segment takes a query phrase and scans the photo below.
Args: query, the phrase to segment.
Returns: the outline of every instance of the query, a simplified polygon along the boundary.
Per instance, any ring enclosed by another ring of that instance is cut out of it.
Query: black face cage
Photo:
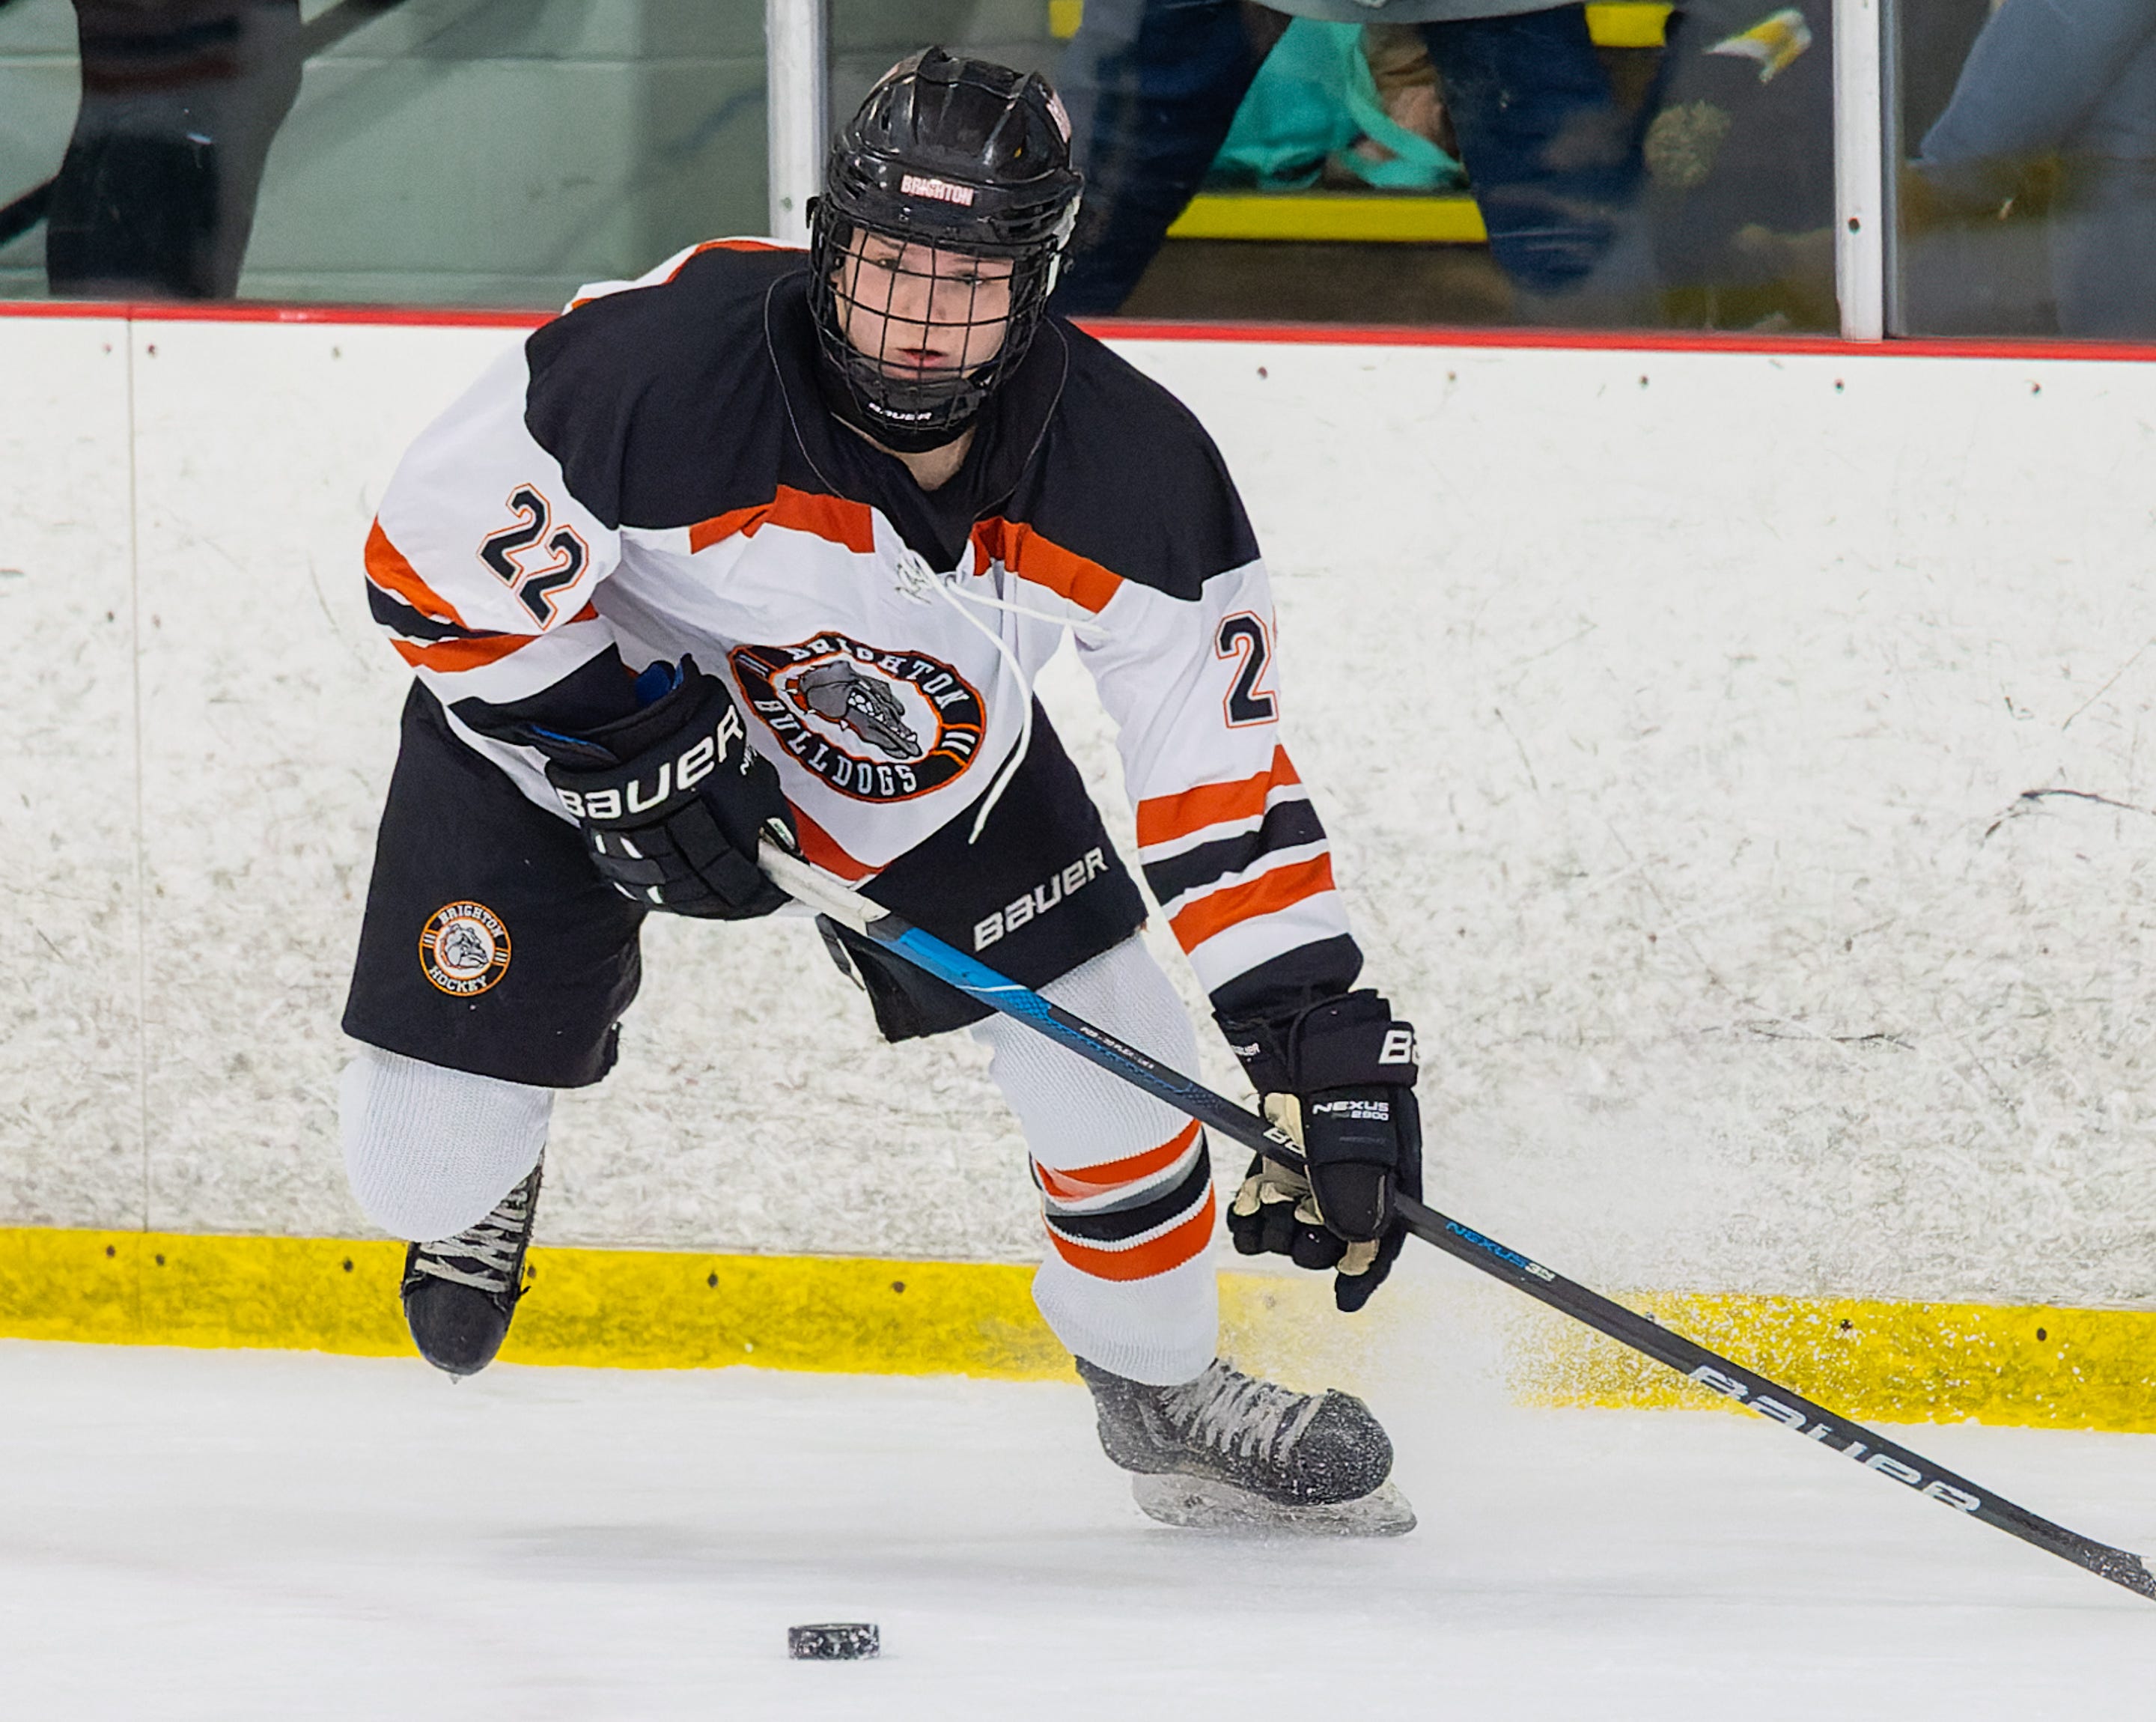
[[[996,388],[1022,361],[1044,314],[1062,248],[1061,237],[1024,245],[957,244],[926,234],[898,232],[850,220],[823,198],[811,210],[809,301],[825,364],[843,388],[844,416],[883,445],[900,452],[919,453],[951,442],[975,419]],[[927,332],[930,318],[941,344],[966,352],[983,344],[979,339],[961,345],[965,332],[1003,322],[1002,340],[991,356],[971,366],[925,368],[902,352],[912,337]],[[909,249],[908,268],[857,272],[859,301],[847,297],[844,281],[855,234],[875,236]],[[962,280],[965,264],[991,260],[1010,261],[1009,311],[1000,319],[983,311],[991,290],[985,282]],[[848,313],[857,301],[862,311],[884,318],[881,351],[865,352],[846,335]]]

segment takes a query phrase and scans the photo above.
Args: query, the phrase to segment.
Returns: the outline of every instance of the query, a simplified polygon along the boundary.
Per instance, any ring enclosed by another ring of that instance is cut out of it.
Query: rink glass
[[[2071,30],[2040,0],[1898,0],[1892,17],[1896,74],[1890,86],[1889,155],[1897,220],[1890,290],[1890,328],[1908,335],[2050,337],[2143,341],[2156,337],[2156,6],[2148,0],[2076,0]]]
[[[1079,245],[1124,248],[1105,290],[1079,258],[1062,308],[1138,317],[1832,332],[1840,320],[1833,275],[1831,0],[1700,0],[1677,14],[1636,3],[1419,28],[1345,39],[1385,111],[1439,130],[1481,185],[1384,190],[1357,176],[1338,139],[1260,185],[1210,155],[1207,126],[1244,127],[1295,95],[1260,73],[1286,26],[1284,17],[1197,0],[829,0],[828,28],[830,113],[847,114],[893,60],[929,41],[1050,75],[1068,96],[1092,168]],[[751,0],[0,0],[0,294],[15,299],[208,299],[551,308],[586,281],[630,277],[700,238],[767,229],[764,7]],[[2003,28],[1989,0],[1897,0],[1887,9],[1890,330],[1899,335],[2152,337],[2156,321],[2156,8],[2147,0],[2086,0],[2097,48],[2039,63],[2007,42],[1986,89],[1979,36]],[[1112,93],[1141,88],[1163,59],[1224,66],[1229,106],[1202,125]],[[1599,167],[1537,191],[1536,162],[1476,117],[1538,109]],[[1182,159],[1200,201],[1178,200],[1133,242],[1119,225]],[[1575,231],[1537,254],[1532,237],[1553,208]],[[1476,229],[1527,233],[1525,242],[1471,243]],[[1943,154],[1926,141],[1957,105]],[[1568,69],[1557,49],[1582,30]]]
[[[584,282],[632,276],[701,238],[762,231],[766,224],[763,13],[755,0],[77,0],[91,53],[78,56],[77,6],[66,0],[0,3],[0,205],[54,179],[47,216],[0,246],[0,294],[10,297],[198,298],[552,308]]]

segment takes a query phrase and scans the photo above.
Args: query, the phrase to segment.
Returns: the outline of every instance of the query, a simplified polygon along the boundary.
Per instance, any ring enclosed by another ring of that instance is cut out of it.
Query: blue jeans
[[[1640,126],[1620,110],[1589,36],[1582,4],[1510,16],[1425,23],[1419,27],[1443,84],[1444,97],[1496,260],[1519,287],[1545,295],[1580,283],[1609,248],[1640,184]],[[1075,249],[1054,302],[1067,315],[1112,315],[1138,282],[1173,223],[1199,188],[1270,44],[1252,33],[1238,0],[1088,0],[1083,25],[1065,57],[1060,88],[1071,110],[1087,183]]]

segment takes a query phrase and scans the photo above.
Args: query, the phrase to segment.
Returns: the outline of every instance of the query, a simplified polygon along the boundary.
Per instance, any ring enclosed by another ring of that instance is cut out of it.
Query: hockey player
[[[1069,633],[1116,723],[1145,876],[1260,1095],[1302,1130],[1316,1183],[1255,1163],[1228,1219],[1238,1247],[1334,1271],[1339,1307],[1360,1308],[1399,1252],[1389,1194],[1420,1186],[1412,1031],[1364,990],[1317,814],[1278,740],[1272,603],[1252,532],[1215,449],[1177,401],[1045,307],[1081,193],[1061,105],[1040,78],[928,49],[892,69],[836,140],[807,253],[748,240],[700,245],[637,281],[594,288],[491,368],[408,452],[383,501],[366,552],[372,611],[414,671],[344,1026],[362,1046],[342,1083],[342,1139],[353,1190],[374,1222],[409,1240],[404,1308],[421,1354],[459,1375],[495,1356],[517,1299],[554,1090],[600,1082],[639,979],[638,928],[654,912],[724,920],[768,914],[784,902],[753,859],[767,835],[947,940],[1171,1064],[1194,1067],[1191,1025],[1137,934],[1146,910],[1030,686]],[[1380,1498],[1392,1448],[1360,1400],[1291,1393],[1216,1358],[1213,1178],[1197,1124],[825,923],[893,1041],[971,1027],[1026,1136],[1048,1231],[1035,1299],[1095,1396],[1103,1445],[1126,1469],[1293,1513]]]

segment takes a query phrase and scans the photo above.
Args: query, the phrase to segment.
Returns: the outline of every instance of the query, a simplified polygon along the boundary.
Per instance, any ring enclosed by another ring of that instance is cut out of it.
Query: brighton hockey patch
[[[978,692],[947,663],[916,652],[884,650],[831,631],[796,645],[736,647],[730,659],[748,705],[798,763],[843,794],[870,803],[903,800],[934,791],[963,774],[978,752],[985,727],[984,707]]]
[[[456,996],[470,996],[486,992],[501,979],[511,961],[511,941],[504,923],[491,910],[476,902],[463,901],[446,904],[428,919],[419,939],[419,962],[428,981],[442,991]]]

